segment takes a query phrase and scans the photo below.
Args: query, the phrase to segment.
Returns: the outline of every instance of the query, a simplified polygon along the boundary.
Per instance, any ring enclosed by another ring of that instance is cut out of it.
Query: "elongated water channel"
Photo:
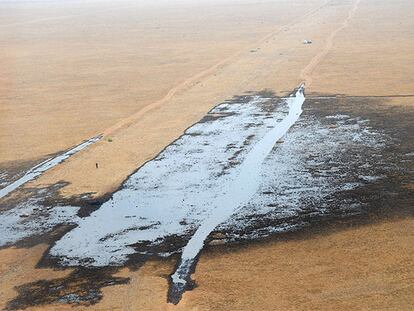
[[[35,166],[27,171],[22,177],[10,184],[0,190],[0,199],[4,197],[19,187],[28,182],[34,179],[42,174],[65,160],[83,149],[96,142],[101,138],[101,136],[97,136],[85,141],[71,149],[63,153],[52,158],[46,160]]]
[[[233,171],[230,182],[224,185],[223,191],[223,195],[212,199],[210,203],[212,207],[211,214],[200,226],[184,248],[181,258],[181,262],[176,271],[172,276],[172,281],[175,288],[173,291],[182,292],[185,288],[190,271],[196,257],[203,247],[205,240],[212,231],[220,224],[227,220],[238,208],[244,204],[248,203],[249,200],[257,191],[261,181],[260,177],[261,165],[278,140],[282,138],[297,120],[302,112],[302,105],[305,99],[304,92],[304,85],[301,85],[293,96],[287,99],[289,112],[286,117],[281,121],[272,129],[259,141],[253,147],[242,162],[238,171]]]

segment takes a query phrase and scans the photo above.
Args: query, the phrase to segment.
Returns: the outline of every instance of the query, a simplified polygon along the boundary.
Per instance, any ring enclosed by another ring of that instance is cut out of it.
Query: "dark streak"
[[[92,269],[80,268],[73,272],[67,277],[49,280],[41,280],[19,286],[15,288],[18,292],[18,296],[7,304],[6,310],[21,310],[33,306],[57,303],[62,303],[87,306],[95,304],[103,298],[101,288],[116,285],[124,285],[129,283],[129,278],[116,277],[112,276],[117,270],[113,268],[98,268]]]

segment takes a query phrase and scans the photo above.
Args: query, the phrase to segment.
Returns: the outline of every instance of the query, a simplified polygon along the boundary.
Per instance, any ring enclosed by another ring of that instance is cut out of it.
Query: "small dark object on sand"
[[[97,162],[96,163],[96,168],[97,170],[99,166]]]

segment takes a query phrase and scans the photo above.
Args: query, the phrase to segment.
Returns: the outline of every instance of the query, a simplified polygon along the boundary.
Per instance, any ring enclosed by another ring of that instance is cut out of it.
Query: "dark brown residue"
[[[413,184],[414,170],[412,158],[404,159],[404,154],[412,153],[414,128],[413,120],[414,112],[412,108],[387,105],[387,98],[332,96],[319,96],[314,99],[307,99],[304,105],[305,114],[316,116],[321,119],[330,114],[348,114],[353,117],[361,117],[370,119],[370,125],[375,129],[382,130],[395,141],[386,148],[383,156],[388,157],[387,162],[396,164],[395,171],[375,184],[341,194],[331,202],[355,198],[364,203],[360,214],[348,215],[339,210],[333,210],[333,214],[322,217],[316,213],[312,202],[303,202],[304,208],[298,216],[291,219],[272,219],[270,215],[259,217],[241,231],[216,230],[207,241],[211,241],[221,235],[226,238],[233,238],[234,245],[213,246],[218,250],[235,251],[252,240],[234,239],[235,235],[245,235],[262,230],[270,226],[277,226],[283,223],[307,223],[297,232],[275,234],[264,239],[293,239],[328,232],[325,230],[336,230],[354,225],[364,224],[400,215],[407,217],[414,217],[414,205]],[[25,309],[32,306],[56,303],[63,303],[87,306],[98,302],[102,297],[101,288],[106,286],[128,284],[129,279],[111,276],[118,271],[114,268],[89,269],[81,268],[71,273],[68,277],[50,280],[42,280],[22,285],[16,288],[18,296],[7,304],[7,310]],[[153,249],[153,246],[138,243],[132,246],[141,252],[147,250],[151,255],[145,256],[138,254],[130,256],[127,265],[133,269],[139,269],[140,265],[161,250],[167,252],[184,246],[193,232],[188,232],[188,236],[172,236],[164,240],[159,248]],[[54,194],[44,201],[45,206],[63,202],[82,207],[79,216],[86,217],[113,194],[108,194],[98,199],[92,199],[90,194],[64,201],[57,193],[64,183],[52,188]],[[44,242],[52,244],[71,228],[58,226],[50,233],[27,239],[18,246],[27,247]],[[231,115],[224,110],[217,114],[209,114],[199,122],[213,122],[215,119]],[[236,149],[233,155],[229,160],[229,165],[235,165],[242,149],[237,146],[228,146],[228,149]],[[54,266],[57,264],[45,256],[37,266]],[[228,102],[248,102],[252,96],[239,96]],[[276,105],[263,106],[264,111],[269,111]],[[264,97],[274,97],[274,93],[262,93]],[[8,209],[9,203],[0,205],[0,209]],[[244,147],[250,143],[252,137],[243,143]],[[407,161],[401,166],[396,161]],[[266,195],[273,195],[270,190]],[[213,247],[208,246],[207,251]],[[191,283],[193,288],[196,283]]]
[[[117,270],[113,268],[96,268],[92,269],[80,268],[73,272],[67,277],[49,280],[41,280],[15,287],[19,295],[7,304],[6,310],[19,310],[38,305],[42,305],[56,303],[63,303],[88,306],[99,302],[102,298],[102,293],[101,288],[108,286],[128,284],[130,280],[127,278],[116,277],[112,276]]]

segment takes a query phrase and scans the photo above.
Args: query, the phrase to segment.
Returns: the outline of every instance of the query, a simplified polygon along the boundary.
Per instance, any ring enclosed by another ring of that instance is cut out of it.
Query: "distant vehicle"
[[[312,40],[305,40],[304,39],[303,44],[312,44],[313,43]]]

